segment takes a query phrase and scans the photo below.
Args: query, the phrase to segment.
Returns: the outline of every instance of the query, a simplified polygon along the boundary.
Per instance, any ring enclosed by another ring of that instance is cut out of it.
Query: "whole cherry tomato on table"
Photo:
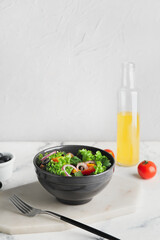
[[[156,163],[151,162],[153,161],[147,161],[146,160],[142,161],[140,164],[139,162],[138,168],[138,172],[141,177],[145,179],[149,179],[155,176],[156,172],[157,172],[157,168],[155,164]]]
[[[115,156],[112,150],[108,149],[104,149],[104,151],[105,151],[112,155],[113,157],[114,159],[115,157]]]

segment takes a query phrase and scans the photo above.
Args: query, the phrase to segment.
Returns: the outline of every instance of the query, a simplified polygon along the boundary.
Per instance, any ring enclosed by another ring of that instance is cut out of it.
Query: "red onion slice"
[[[49,154],[44,156],[41,160],[42,162],[44,160],[53,154],[57,152],[56,151],[49,153]]]
[[[74,166],[69,164],[67,164],[63,166],[62,169],[63,170],[65,171],[66,176],[67,176],[71,177],[70,173],[69,175],[68,172],[64,169],[68,166],[69,167],[71,167],[77,171],[79,170]]]
[[[88,164],[91,163],[91,164],[95,164],[95,161],[88,161],[84,163]]]
[[[79,167],[83,167],[85,170],[89,168],[88,167],[85,161],[85,163],[83,162],[81,162],[77,164],[76,168],[79,169]]]

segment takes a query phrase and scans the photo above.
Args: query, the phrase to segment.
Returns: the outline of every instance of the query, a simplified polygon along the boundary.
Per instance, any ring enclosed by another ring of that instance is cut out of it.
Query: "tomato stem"
[[[144,160],[143,164],[146,164],[144,165],[148,164],[148,161],[147,160]]]

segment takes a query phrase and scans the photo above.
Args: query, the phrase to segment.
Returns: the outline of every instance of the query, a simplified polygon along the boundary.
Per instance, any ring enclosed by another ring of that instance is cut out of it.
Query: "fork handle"
[[[58,218],[63,221],[71,224],[87,231],[102,237],[109,240],[120,240],[120,239],[106,233],[94,228],[82,223],[67,217],[63,216],[59,214],[54,213],[50,211],[45,211],[47,214],[52,215]]]

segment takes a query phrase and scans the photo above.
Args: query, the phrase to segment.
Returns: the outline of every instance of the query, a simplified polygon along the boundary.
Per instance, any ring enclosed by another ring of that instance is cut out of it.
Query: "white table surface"
[[[144,180],[139,177],[137,173],[137,166],[131,167],[120,167],[116,165],[115,174],[128,177],[135,180],[135,183],[141,183],[141,190],[140,203],[137,207],[137,211],[131,214],[92,224],[90,225],[117,237],[123,240],[136,240],[134,239],[143,240],[160,240],[160,142],[141,142],[140,147],[140,161],[145,160],[149,160],[154,161],[157,166],[157,173],[155,177],[149,180]],[[13,176],[3,187],[1,191],[36,181],[37,179],[32,161],[35,154],[45,148],[62,144],[59,142],[0,142],[0,151],[6,151],[15,154],[16,160]],[[72,229],[60,232],[40,233],[32,234],[10,235],[0,233],[0,240],[45,240],[53,239],[55,240],[68,239],[72,240],[73,239],[79,240],[86,239],[103,239],[97,236],[75,227]],[[103,149],[107,148],[112,150],[116,153],[116,142],[63,142],[63,144],[83,144],[98,147]]]

